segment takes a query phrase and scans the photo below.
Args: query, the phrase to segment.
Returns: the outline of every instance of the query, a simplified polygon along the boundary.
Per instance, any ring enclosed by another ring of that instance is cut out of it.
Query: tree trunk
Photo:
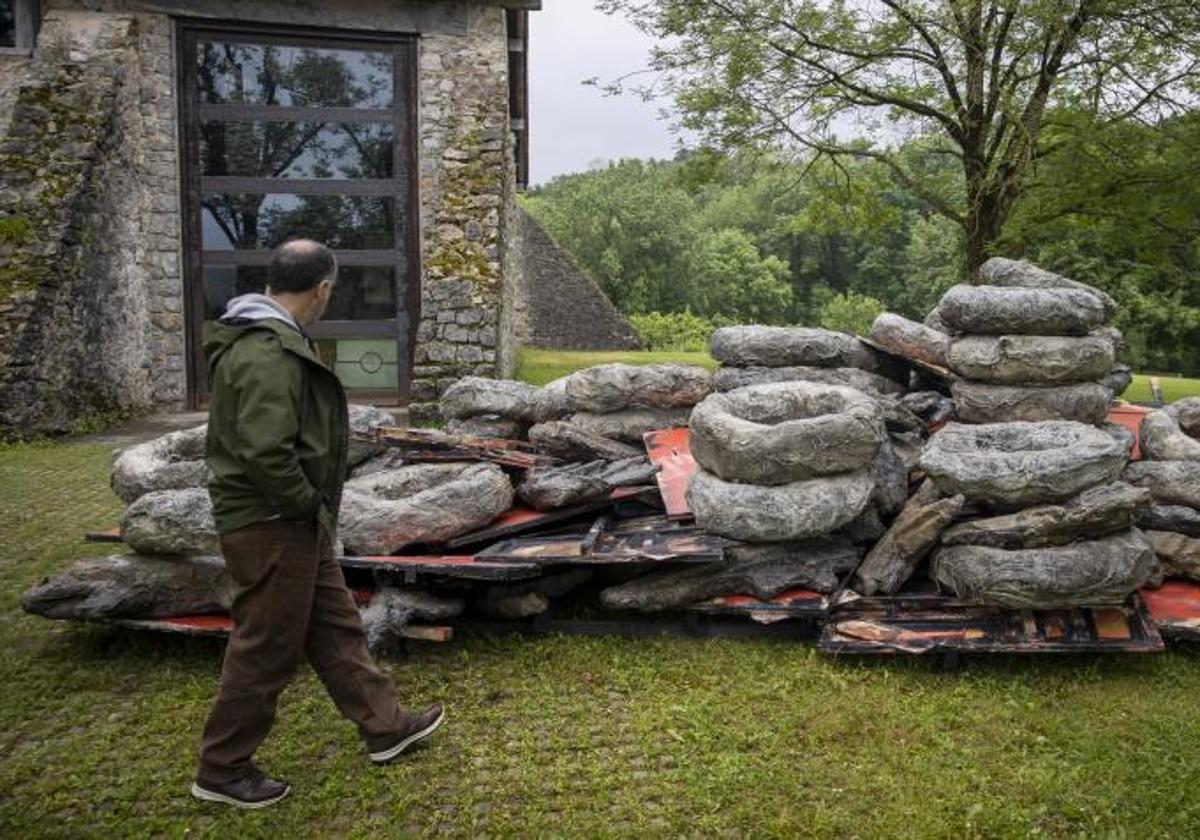
[[[1013,202],[1003,200],[996,190],[981,186],[968,185],[968,209],[964,218],[965,239],[968,277],[973,281],[977,280],[979,267],[991,256],[989,249],[999,238],[1011,206]]]

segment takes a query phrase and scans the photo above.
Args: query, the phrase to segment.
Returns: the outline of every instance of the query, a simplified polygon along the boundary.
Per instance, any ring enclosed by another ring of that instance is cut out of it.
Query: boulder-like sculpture
[[[1099,380],[1100,384],[1110,390],[1114,398],[1120,397],[1129,387],[1133,379],[1132,369],[1126,364],[1115,364],[1111,370]]]
[[[1139,444],[1144,458],[1157,461],[1191,461],[1200,462],[1200,441],[1184,433],[1179,424],[1167,411],[1152,411],[1144,417],[1139,427]]]
[[[866,546],[873,545],[886,533],[888,526],[883,522],[877,505],[873,502],[868,504],[860,514],[852,520],[832,533],[833,536],[843,537],[857,546]]]
[[[1184,433],[1194,438],[1200,438],[1200,397],[1188,397],[1168,405],[1165,410],[1178,424]]]
[[[373,406],[352,404],[347,407],[351,439],[347,455],[347,467],[350,469],[383,452],[386,447],[367,440],[358,440],[354,436],[371,434],[377,429],[396,426],[396,420],[390,412]]]
[[[566,401],[562,394],[555,390],[540,388],[516,381],[490,379],[472,376],[458,380],[443,392],[440,401],[440,412],[446,418],[464,418],[483,415],[494,415],[531,424],[558,419],[568,413]]]
[[[502,620],[519,620],[543,614],[549,609],[551,601],[566,595],[592,578],[592,569],[576,568],[557,573],[547,574],[530,582],[489,586],[476,601],[479,610],[487,617]]]
[[[126,448],[115,457],[111,472],[111,488],[128,505],[146,493],[157,490],[172,490],[204,486],[208,476],[208,470],[204,461],[207,425],[191,429],[170,433],[147,442]]]
[[[1188,461],[1139,461],[1129,464],[1121,475],[1122,480],[1131,484],[1149,489],[1156,503],[1167,505],[1183,505],[1200,510],[1200,462]]]
[[[360,611],[368,646],[375,653],[384,652],[402,642],[403,638],[401,632],[403,628],[415,622],[443,621],[458,616],[466,606],[461,599],[445,598],[421,591],[385,587],[375,594],[367,605]]]
[[[226,573],[223,561],[218,557],[161,557],[138,555],[116,555],[80,560],[60,575],[46,579],[21,595],[21,605],[26,612],[54,619],[148,619],[179,615],[219,613],[228,610],[233,601],[234,585]]]
[[[220,545],[213,516],[211,501],[206,488],[187,488],[189,489],[155,491],[142,495],[126,509],[121,522],[121,539],[135,551],[142,554],[189,555],[220,554]]]
[[[711,375],[703,367],[680,364],[659,364],[642,366],[614,363],[583,369],[565,377],[564,388],[567,400],[573,411],[604,413],[639,407],[665,409],[685,408],[695,405],[711,391]]]
[[[931,481],[926,481],[906,504],[891,526],[867,554],[857,572],[855,587],[861,594],[869,596],[878,593],[893,594],[912,576],[920,563],[936,545],[941,534],[963,507],[965,501],[962,494],[942,499]]]
[[[930,439],[918,463],[945,495],[963,494],[969,501],[978,501],[1001,510],[1013,510],[1037,504],[1064,501],[1093,486],[1114,481],[1126,463],[1127,451],[1120,441],[1104,431],[1084,424],[1063,421],[1037,423],[1003,423],[977,426],[958,423],[948,424]]]
[[[629,444],[603,437],[575,424],[563,421],[552,421],[538,424],[530,428],[528,435],[529,442],[541,450],[555,457],[569,461],[588,462],[599,460],[618,460],[643,455],[644,449]]]
[[[647,432],[665,429],[687,427],[691,411],[690,407],[672,409],[635,408],[600,414],[589,412],[578,412],[567,418],[567,422],[591,434],[639,447],[643,446],[644,436]]]
[[[872,504],[882,516],[889,517],[901,510],[909,499],[909,469],[905,461],[898,455],[889,438],[885,438],[871,467],[872,475],[875,482],[875,489],[872,495]]]
[[[947,366],[947,355],[951,339],[943,332],[926,325],[912,321],[894,313],[884,312],[877,317],[870,330],[869,337],[875,344],[896,355],[942,367]]]
[[[1094,381],[1106,376],[1112,369],[1114,362],[1112,345],[1108,340],[1092,335],[1078,337],[1011,335],[997,336],[971,335],[957,338],[949,345],[948,365],[965,378],[979,382],[1001,384],[1065,384]]]
[[[1069,288],[1084,291],[1097,297],[1105,308],[1106,317],[1111,317],[1115,312],[1117,307],[1116,302],[1111,296],[1097,288],[1046,270],[1024,260],[1016,260],[1000,257],[992,257],[979,268],[979,279],[981,283],[996,286],[1035,288]]]
[[[941,333],[948,335],[953,335],[955,331],[946,323],[942,317],[941,310],[936,306],[924,318],[922,323],[927,327]]]
[[[1164,576],[1184,577],[1193,580],[1200,581],[1200,538],[1190,537],[1179,533],[1160,531],[1147,531],[1146,536],[1152,543],[1155,553],[1163,567]]]
[[[711,395],[693,410],[691,421],[691,451],[698,465],[724,480],[773,485],[785,484],[809,478],[861,469],[873,461],[885,437],[879,411],[873,399],[852,389],[799,382],[750,386],[727,393]]]
[[[1146,532],[1155,531],[1163,531],[1179,533],[1187,536],[1200,538],[1200,510],[1182,505],[1155,504],[1139,512],[1137,525]]]
[[[1153,547],[1139,530],[1132,529],[1112,536],[1061,546],[1013,551],[981,546],[953,546],[939,549],[934,556],[933,571],[937,583],[961,598],[972,602],[1013,609],[1051,609],[1119,603],[1158,574],[1158,566]]]
[[[700,469],[692,478],[686,495],[698,526],[712,533],[729,538],[753,542],[771,542],[804,539],[828,534],[853,520],[866,508],[874,488],[874,480],[868,470],[772,486],[731,483]]]
[[[525,438],[530,424],[519,420],[513,420],[497,415],[479,415],[465,418],[452,418],[446,424],[446,429],[450,434],[466,435],[491,439],[520,440]]]
[[[648,612],[678,608],[723,595],[743,594],[765,599],[794,588],[803,588],[821,592],[833,592],[842,576],[858,562],[858,553],[847,540],[835,538],[824,538],[802,542],[741,546],[726,550],[727,562],[653,573],[601,591],[601,601],[604,606],[614,609]]]
[[[1118,481],[1089,489],[1061,504],[1030,507],[1012,514],[969,521],[953,525],[942,534],[942,545],[979,545],[1013,550],[1037,548],[1065,544],[1080,539],[1093,538],[1120,531],[1126,531],[1137,523],[1142,513],[1150,508],[1151,498],[1148,491]]]
[[[901,406],[919,418],[923,427],[927,429],[931,427],[940,425],[955,419],[955,405],[952,399],[936,391],[915,391],[900,398],[899,402]]]
[[[605,498],[617,487],[653,484],[658,469],[642,455],[612,462],[599,461],[575,465],[535,467],[527,471],[517,487],[517,496],[533,509],[543,511],[556,509]]]
[[[482,527],[512,506],[513,490],[507,477],[499,467],[491,464],[423,464],[404,467],[390,473],[378,473],[346,483],[339,523],[339,534],[348,552],[361,555],[379,555],[392,553],[412,544],[437,544]]]
[[[722,367],[713,374],[713,387],[715,391],[724,392],[754,385],[801,381],[854,388],[873,396],[898,395],[905,393],[904,386],[890,378],[869,371],[848,367],[826,367],[804,366],[770,367]]]
[[[1016,421],[1036,422],[1054,420],[1066,420],[1097,425],[1105,421],[1111,404],[1111,392],[1101,384],[1094,382],[1055,386],[1024,386],[998,385],[959,380],[951,385],[958,418],[967,423],[996,423]]]
[[[787,367],[791,366],[848,367],[882,373],[880,356],[852,335],[822,329],[801,327],[776,327],[752,325],[725,327],[715,330],[710,341],[710,355],[724,365],[735,367]]]
[[[1035,288],[957,285],[947,291],[938,304],[941,319],[956,333],[991,335],[1084,335],[1104,322],[1106,316],[1105,307],[1101,300],[1091,292],[1072,288]]]

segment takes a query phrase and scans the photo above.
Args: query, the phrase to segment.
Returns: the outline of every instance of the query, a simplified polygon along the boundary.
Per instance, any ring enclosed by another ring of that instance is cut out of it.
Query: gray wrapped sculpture
[[[1200,397],[1188,397],[1170,404],[1165,410],[1178,424],[1183,432],[1194,438],[1200,438]]]
[[[137,499],[126,509],[121,522],[121,536],[126,545],[141,554],[187,555],[192,554],[216,554],[221,552],[209,496],[206,488],[189,488],[180,490],[163,490],[150,492]]]
[[[1146,535],[1153,545],[1155,553],[1162,565],[1164,576],[1184,577],[1200,582],[1200,539],[1173,532],[1155,531],[1147,531]]]
[[[1155,504],[1139,512],[1137,525],[1145,531],[1163,531],[1174,532],[1193,537],[1200,537],[1200,510],[1182,505]]]
[[[873,461],[885,437],[879,410],[872,399],[852,389],[799,382],[750,386],[732,392],[711,395],[693,410],[691,421],[691,450],[696,462],[709,472],[728,481],[775,485],[785,484],[818,476],[859,470]]]
[[[1105,321],[1106,314],[1104,304],[1091,292],[1072,288],[1034,288],[957,285],[947,291],[938,304],[941,319],[956,333],[994,335],[1084,335]]]
[[[642,366],[614,363],[587,368],[568,375],[563,386],[570,408],[575,411],[603,413],[638,407],[671,409],[694,406],[711,391],[711,377],[707,370],[699,366],[676,364],[659,364]]]
[[[1106,293],[1094,287],[1046,270],[1024,260],[1016,260],[1000,257],[992,257],[979,268],[979,279],[982,284],[997,286],[1032,288],[1069,288],[1084,291],[1093,295],[1100,300],[1105,309],[1106,317],[1110,317],[1116,312],[1116,301]]]
[[[764,600],[795,587],[821,592],[832,592],[838,585],[840,577],[855,566],[859,555],[847,540],[835,538],[823,538],[801,542],[740,546],[727,550],[727,562],[653,573],[601,591],[601,603],[608,608],[649,612],[682,607],[722,595],[745,593]]]
[[[643,455],[644,449],[599,435],[583,427],[564,421],[551,421],[530,427],[528,434],[529,442],[548,454],[568,461],[589,462],[597,460],[618,460]]]
[[[139,555],[116,555],[80,560],[59,575],[46,579],[21,595],[21,605],[26,612],[54,619],[146,619],[181,615],[218,613],[228,610],[233,600],[234,588],[220,557],[162,557]]]
[[[912,321],[892,313],[884,312],[876,318],[870,330],[869,337],[874,343],[889,352],[902,357],[942,367],[947,366],[947,355],[950,344],[949,336],[943,332],[926,325]]]
[[[869,596],[878,593],[893,594],[913,575],[920,563],[936,545],[940,535],[962,508],[965,501],[962,495],[941,498],[932,482],[926,481],[906,504],[891,526],[867,554],[856,574],[855,588],[862,594]]]
[[[612,462],[598,461],[585,464],[571,464],[564,466],[547,466],[535,467],[526,471],[517,488],[517,496],[534,510],[551,510],[605,498],[617,487],[653,484],[658,469],[641,455]]]
[[[957,546],[942,548],[935,553],[932,568],[937,583],[962,599],[976,603],[1012,609],[1052,609],[1118,603],[1158,575],[1158,564],[1153,547],[1140,530],[1132,529],[1112,536],[1061,546],[1013,551],[981,546]]]
[[[722,367],[713,374],[713,387],[715,391],[725,392],[753,385],[800,381],[849,387],[877,396],[904,394],[904,386],[890,378],[872,372],[850,367],[820,367],[808,366],[760,367]]]
[[[1036,504],[1065,501],[1089,487],[1114,481],[1126,464],[1127,451],[1121,441],[1104,431],[1084,424],[1064,421],[1037,423],[1020,422],[977,425],[950,423],[931,437],[918,463],[945,495],[963,494],[969,501],[978,501],[1002,510],[1014,510]]]
[[[393,553],[411,544],[437,544],[482,527],[512,506],[513,490],[507,477],[499,467],[491,464],[421,464],[401,468],[392,472],[382,472],[347,482],[339,522],[339,534],[348,552],[363,555],[377,555]]]
[[[531,424],[557,419],[569,412],[564,396],[558,391],[536,387],[520,382],[509,380],[497,380],[471,376],[458,380],[443,393],[440,402],[440,413],[447,418],[464,418],[483,415],[492,415]]]
[[[1110,340],[1092,335],[1076,337],[1012,335],[996,336],[973,335],[956,338],[949,346],[948,356],[949,366],[966,379],[995,384],[1066,384],[1098,380],[1110,372],[1114,363],[1113,349]]]
[[[1188,461],[1139,461],[1129,464],[1121,475],[1122,480],[1131,484],[1149,489],[1155,502],[1167,505],[1183,505],[1200,510],[1200,462]]]
[[[1144,417],[1139,427],[1139,443],[1142,454],[1146,459],[1160,461],[1200,461],[1200,441],[1184,433],[1179,424],[1167,411],[1152,411]]]
[[[1111,405],[1111,392],[1102,384],[1093,382],[1056,386],[1025,386],[997,385],[958,380],[950,385],[958,416],[963,422],[984,424],[1017,421],[1037,422],[1052,420],[1066,420],[1097,425],[1104,422]]]
[[[521,440],[526,436],[530,424],[523,421],[506,418],[499,415],[489,414],[462,418],[452,418],[446,424],[446,430],[452,434],[473,436],[492,439]]]
[[[578,412],[568,417],[567,422],[591,434],[641,447],[646,432],[664,429],[687,427],[691,411],[690,407],[671,409],[635,408],[606,413]]]
[[[731,483],[700,469],[692,478],[686,495],[698,526],[712,533],[729,538],[753,542],[771,542],[803,539],[828,534],[855,519],[866,507],[874,489],[874,481],[869,470],[772,486]]]
[[[443,621],[460,615],[465,607],[463,600],[452,598],[443,598],[426,592],[386,587],[378,591],[360,612],[368,646],[373,652],[380,653],[385,652],[403,641],[402,629],[414,622]]]
[[[1043,505],[1027,508],[1012,514],[974,520],[953,525],[942,534],[942,545],[978,545],[1015,550],[1060,545],[1080,539],[1097,537],[1131,528],[1150,507],[1151,499],[1149,492],[1118,481],[1086,490],[1061,504]]]
[[[776,327],[751,325],[720,328],[713,333],[710,342],[710,354],[722,364],[735,367],[785,367],[789,366],[850,367],[879,373],[879,359],[869,348],[852,335],[822,329],[799,327]]]
[[[158,490],[173,490],[204,486],[208,476],[208,470],[204,460],[207,425],[167,434],[150,441],[126,448],[115,457],[111,472],[111,488],[127,505],[146,493]]]

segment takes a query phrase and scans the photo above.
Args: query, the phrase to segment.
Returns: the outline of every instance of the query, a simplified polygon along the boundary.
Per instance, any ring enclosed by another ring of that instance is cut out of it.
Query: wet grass
[[[221,643],[61,625],[21,614],[18,595],[41,578],[98,549],[79,540],[82,532],[112,525],[120,508],[106,487],[107,450],[92,446],[45,446],[0,449],[0,797],[0,836],[388,837],[421,835],[946,837],[1087,836],[1192,837],[1200,833],[1200,765],[1195,746],[1200,735],[1200,648],[1184,647],[1151,657],[975,660],[950,673],[931,660],[863,662],[822,658],[808,645],[773,642],[470,637],[442,646],[414,646],[406,659],[385,663],[404,697],[416,705],[440,697],[449,703],[449,722],[428,747],[388,769],[375,768],[308,670],[284,695],[276,729],[259,756],[264,766],[294,783],[294,796],[268,812],[240,814],[188,798],[197,738],[216,687]]]

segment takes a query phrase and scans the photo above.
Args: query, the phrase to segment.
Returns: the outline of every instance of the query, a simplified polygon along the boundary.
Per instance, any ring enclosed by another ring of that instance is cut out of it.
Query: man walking
[[[337,378],[320,360],[303,328],[324,315],[336,281],[336,258],[326,246],[310,240],[294,240],[279,247],[273,255],[266,292],[231,299],[224,317],[210,327],[205,344],[210,376],[210,412],[207,436],[210,498],[227,570],[237,587],[232,610],[234,628],[226,648],[219,693],[204,730],[194,797],[246,808],[267,807],[286,796],[291,787],[258,771],[250,759],[273,725],[277,698],[306,656],[341,713],[356,725],[374,763],[387,763],[442,724],[444,709],[436,704],[416,715],[400,709],[391,680],[376,668],[367,649],[360,617],[332,550],[347,458],[348,424],[346,396]]]

